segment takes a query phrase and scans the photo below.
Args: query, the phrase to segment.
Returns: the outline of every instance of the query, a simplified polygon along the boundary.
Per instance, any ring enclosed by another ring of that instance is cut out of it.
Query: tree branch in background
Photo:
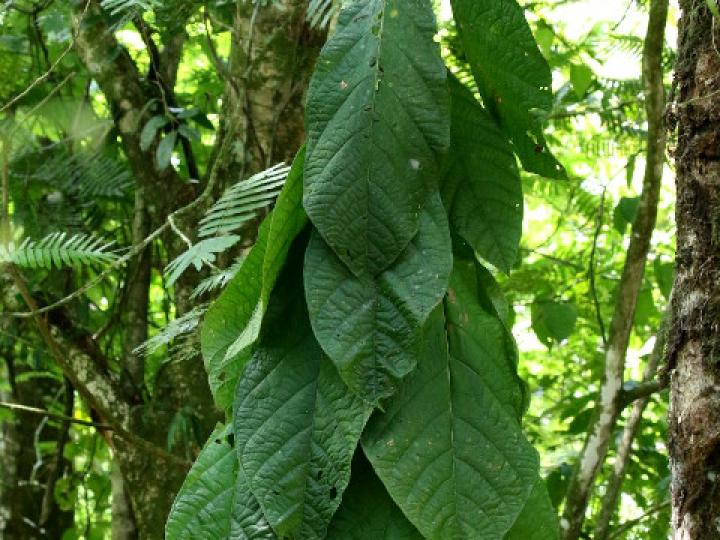
[[[608,344],[605,354],[605,368],[595,418],[569,486],[561,524],[563,540],[577,540],[580,536],[591,491],[598,472],[604,462],[616,423],[622,408],[622,389],[626,355],[633,323],[637,300],[641,287],[652,234],[655,227],[666,146],[666,131],[663,119],[665,103],[662,63],[662,56],[668,8],[668,0],[653,0],[651,4],[648,26],[643,53],[643,79],[645,87],[645,105],[648,121],[648,131],[644,180],[637,213],[632,230],[611,324]]]
[[[645,395],[640,395],[640,392],[628,391],[624,392],[625,403],[634,399],[633,408],[624,428],[622,437],[615,460],[614,469],[604,496],[599,518],[596,524],[594,540],[609,540],[611,521],[617,509],[618,500],[631,454],[633,442],[640,428],[643,414],[653,393],[667,386],[666,378],[655,379],[660,361],[663,358],[670,318],[669,309],[663,317],[652,352],[643,372],[643,383],[633,390],[645,389]]]
[[[615,530],[612,533],[607,539],[612,540],[621,536],[633,527],[652,515],[670,506],[670,501],[668,500],[660,503],[654,506],[649,509],[639,517],[628,521],[624,523]]]
[[[67,462],[64,453],[65,447],[69,441],[70,426],[76,420],[73,416],[74,404],[74,389],[70,381],[64,377],[64,391],[65,395],[63,420],[59,435],[57,439],[56,449],[53,463],[47,479],[42,501],[41,511],[39,519],[39,526],[44,528],[51,516],[56,506],[55,497],[55,487],[59,478],[63,476]]]
[[[599,236],[603,226],[605,202],[607,191],[607,185],[603,190],[600,201],[598,212],[597,222],[594,234],[588,269],[588,277],[589,285],[601,338],[604,348],[607,348],[607,340],[605,327],[600,307],[599,298],[598,298],[595,278],[596,274],[596,255]]]
[[[99,413],[103,421],[118,429],[122,430],[129,418],[130,412],[114,382],[104,375],[98,372],[94,365],[77,355],[64,353],[54,337],[47,320],[39,315],[34,316],[41,337],[54,359],[74,386],[84,397],[93,409]],[[14,265],[8,263],[7,267],[18,290],[31,311],[36,312],[38,308],[20,272]]]
[[[101,423],[75,418],[66,414],[60,414],[45,410],[17,403],[5,402],[0,402],[0,408],[12,410],[20,411],[50,418],[64,422],[72,423],[89,427],[94,427],[103,430],[112,430],[111,424]]]

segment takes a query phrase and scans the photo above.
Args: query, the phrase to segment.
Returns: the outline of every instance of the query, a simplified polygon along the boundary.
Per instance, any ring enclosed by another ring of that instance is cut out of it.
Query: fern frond
[[[226,286],[238,272],[244,260],[243,256],[236,259],[230,267],[213,272],[213,274],[201,281],[193,291],[190,297],[190,299],[194,300],[209,292]]]
[[[157,4],[157,0],[101,0],[102,7],[114,15],[122,14],[126,14],[131,11],[146,11],[154,8]]]
[[[238,229],[247,222],[257,217],[259,211],[271,205],[280,192],[283,186],[290,168],[283,164],[278,164],[230,187],[222,196],[208,211],[200,222],[199,236],[206,237],[231,232]]]
[[[131,173],[126,166],[107,154],[100,152],[94,153],[82,152],[77,154],[57,153],[46,159],[42,165],[33,173],[32,178],[56,186],[63,192],[77,197],[81,200],[94,205],[97,198],[121,198],[128,192],[134,180]]]
[[[197,271],[201,270],[204,265],[212,265],[216,259],[216,254],[224,251],[239,241],[241,237],[234,235],[227,235],[203,240],[195,244],[168,264],[164,271],[169,285],[173,285],[181,275],[192,265]]]
[[[101,239],[93,235],[76,234],[68,237],[67,233],[53,233],[36,242],[27,238],[17,246],[13,241],[6,245],[0,245],[0,263],[12,263],[18,266],[30,268],[44,268],[49,269],[53,267],[60,268],[111,262],[116,259],[116,255],[108,251],[113,243],[106,243]]]
[[[306,13],[306,19],[310,26],[319,29],[323,29],[328,27],[333,17],[338,11],[342,2],[339,0],[310,0]]]
[[[170,322],[156,335],[151,337],[135,349],[133,353],[137,355],[147,355],[151,354],[163,346],[169,345],[181,336],[191,333],[197,329],[201,319],[207,309],[207,304],[201,304],[182,316],[175,319]]]

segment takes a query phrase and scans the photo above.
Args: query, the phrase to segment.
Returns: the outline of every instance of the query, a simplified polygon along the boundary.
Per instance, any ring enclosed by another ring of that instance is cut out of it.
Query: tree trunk
[[[671,371],[670,450],[672,481],[673,539],[678,540],[707,540],[720,538],[720,383],[720,326],[720,145],[720,86],[719,21],[712,15],[705,0],[681,0],[682,16],[679,27],[678,61],[675,78],[679,100],[674,109],[678,124],[677,169],[677,272],[672,306],[673,320],[668,342],[668,365]]]

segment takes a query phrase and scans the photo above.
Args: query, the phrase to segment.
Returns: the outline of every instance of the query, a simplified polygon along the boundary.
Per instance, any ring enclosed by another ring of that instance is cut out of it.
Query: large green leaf
[[[376,277],[369,276],[357,277],[341,262],[317,233],[313,235],[306,254],[305,269],[305,290],[313,328],[320,344],[336,365],[341,376],[350,389],[372,404],[394,392],[398,380],[408,374],[416,365],[420,329],[432,310],[440,301],[445,293],[452,265],[451,245],[445,213],[439,196],[435,195],[422,213],[418,234],[392,266]]]
[[[416,234],[421,210],[438,179],[438,154],[443,153],[449,144],[449,122],[446,71],[433,36],[436,30],[431,0],[354,0],[342,11],[336,31],[322,51],[310,86],[306,112],[308,136],[304,204],[310,218],[326,242],[356,275],[376,275],[393,263]]]
[[[301,149],[294,161],[283,189],[279,196],[274,211],[262,222],[256,242],[237,273],[226,289],[211,306],[204,320],[201,332],[201,347],[212,391],[218,406],[224,409],[231,405],[237,380],[251,353],[251,347],[258,337],[261,322],[267,306],[268,298],[286,258],[290,245],[308,222],[302,206],[302,174],[305,149]]]
[[[426,327],[425,347],[417,369],[388,403],[384,413],[374,415],[362,440],[365,452],[390,494],[413,524],[429,539],[447,539],[498,540],[510,529],[526,503],[537,477],[538,456],[523,436],[519,420],[523,397],[508,344],[507,330],[491,307],[479,302],[478,282],[473,261],[457,260],[444,306],[432,314]]]
[[[505,538],[505,540],[558,540],[560,537],[559,522],[544,482],[541,478],[538,478],[525,506]]]
[[[536,300],[531,306],[531,313],[532,327],[536,335],[541,342],[550,348],[555,343],[560,343],[569,337],[574,330],[578,314],[577,309],[573,303],[563,302],[556,302],[552,300]]]
[[[262,338],[238,385],[234,413],[235,436],[239,458],[252,490],[274,530],[280,537],[322,538],[349,481],[352,456],[371,409],[345,387],[332,364],[324,355],[311,330],[302,292],[301,258],[298,254],[296,263],[288,265],[272,298],[263,328]]]
[[[450,217],[453,229],[465,239],[480,256],[501,270],[508,272],[518,257],[523,217],[523,202],[521,181],[512,148],[493,120],[476,100],[470,91],[454,78],[450,79],[452,103],[452,129],[451,146],[445,180],[442,187],[444,199],[450,210]]]
[[[352,477],[342,502],[328,530],[327,538],[333,540],[423,540],[422,536],[405,517],[392,500],[364,456],[360,451],[353,462]]]
[[[551,178],[562,178],[566,173],[549,151],[542,132],[540,117],[550,111],[552,104],[551,88],[552,80],[549,67],[539,50],[524,16],[522,9],[515,0],[450,0],[464,51],[486,106],[499,122],[504,132],[510,137],[515,150],[527,170]]]
[[[166,537],[170,540],[194,540],[200,538],[211,540],[272,540],[276,538],[269,525],[262,515],[259,505],[248,488],[243,472],[239,467],[235,450],[229,440],[231,433],[230,427],[219,426],[211,435],[188,475],[173,504],[166,526]]]

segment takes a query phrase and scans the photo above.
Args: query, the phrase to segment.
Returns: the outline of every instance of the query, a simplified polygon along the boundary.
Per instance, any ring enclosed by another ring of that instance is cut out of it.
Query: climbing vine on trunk
[[[551,104],[549,68],[539,52],[520,7],[511,0],[453,0],[456,25],[474,79],[461,81],[448,74],[435,38],[436,28],[430,0],[355,0],[347,3],[319,58],[309,89],[306,112],[307,144],[298,153],[281,194],[235,278],[207,312],[202,329],[202,349],[215,400],[232,418],[211,435],[176,499],[166,529],[169,538],[306,538],[553,539],[559,535],[554,513],[538,471],[538,456],[523,434],[521,420],[528,394],[516,371],[517,356],[501,292],[487,265],[508,273],[516,260],[522,220],[522,195],[517,160],[529,170],[554,178],[565,174],[545,145],[539,120]]]

